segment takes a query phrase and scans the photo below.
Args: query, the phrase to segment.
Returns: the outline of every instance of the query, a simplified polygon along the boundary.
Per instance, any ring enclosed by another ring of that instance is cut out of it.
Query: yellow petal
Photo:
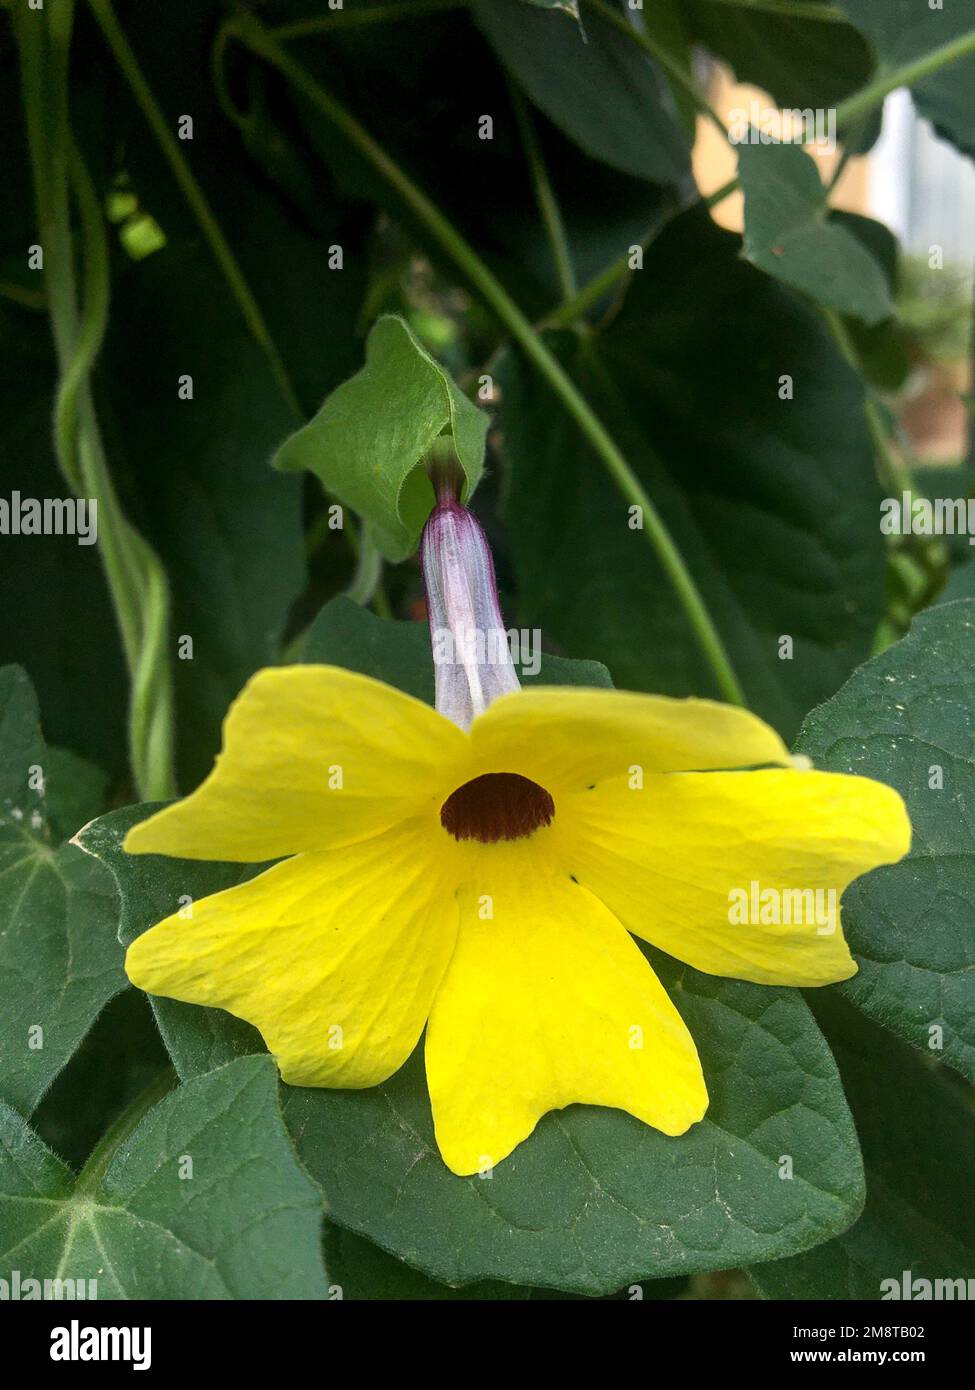
[[[820,772],[774,771],[686,774],[646,778],[642,789],[631,789],[624,778],[598,786],[573,802],[572,872],[617,915],[628,929],[703,972],[763,983],[814,986],[847,978],[857,970],[842,934],[838,901],[847,884],[867,871],[902,858],[910,846],[910,823],[898,792],[868,778]]]
[[[472,724],[472,752],[486,769],[517,771],[552,791],[581,790],[592,783],[639,767],[645,773],[744,767],[789,761],[789,753],[775,731],[745,710],[708,700],[671,698],[611,690],[576,687],[534,687],[500,697]]]
[[[375,1085],[396,1071],[416,1045],[455,942],[457,913],[452,891],[442,889],[428,851],[429,835],[407,826],[350,847],[288,859],[247,883],[193,903],[190,921],[172,915],[137,939],[127,951],[126,970],[133,983],[147,991],[193,1003],[221,1007],[257,1026],[276,1059],[284,1079],[294,1085],[356,1087]]]
[[[224,725],[223,750],[211,774],[193,794],[131,829],[123,845],[129,853],[157,853],[192,859],[256,862],[358,841],[408,817],[438,808],[445,796],[440,783],[444,766],[467,749],[464,733],[423,703],[371,678],[327,665],[264,669],[251,680],[231,707]]]
[[[599,902],[542,855],[544,832],[525,843],[481,847],[479,879],[462,895],[460,927],[455,953],[434,1003],[426,1039],[426,1067],[438,1144],[447,1166],[462,1176],[500,1162],[528,1135],[545,1112],[579,1102],[618,1107],[668,1134],[680,1134],[705,1114],[707,1095],[695,1046],[681,1018],[635,943]]]

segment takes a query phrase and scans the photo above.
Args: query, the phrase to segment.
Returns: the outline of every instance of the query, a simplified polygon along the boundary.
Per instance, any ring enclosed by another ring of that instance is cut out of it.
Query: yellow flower
[[[383,1081],[407,1059],[427,1024],[426,1066],[439,1150],[454,1173],[468,1174],[506,1157],[548,1111],[577,1101],[619,1107],[668,1134],[680,1134],[704,1115],[708,1096],[693,1040],[629,931],[704,972],[771,984],[820,985],[846,978],[856,970],[838,925],[729,923],[732,890],[842,889],[862,872],[906,853],[910,826],[897,792],[865,778],[794,769],[778,736],[754,716],[727,706],[602,690],[538,687],[502,695],[464,731],[426,705],[378,681],[325,665],[264,670],[253,679],[227,716],[223,755],[197,792],[131,829],[124,847],[130,852],[252,863],[292,855],[247,883],[194,903],[190,921],[173,914],[133,943],[126,959],[131,981],[153,993],[226,1009],[258,1026],[288,1083],[309,1086],[367,1087]],[[780,764],[769,771],[716,771],[757,764]]]
[[[745,711],[714,703],[581,688],[520,688],[504,638],[489,549],[472,515],[443,491],[424,533],[423,558],[435,658],[436,710],[376,680],[326,665],[269,669],[254,677],[227,715],[222,756],[199,790],[130,830],[126,851],[241,863],[283,862],[160,923],[130,945],[125,966],[133,983],[150,992],[230,1011],[259,1028],[287,1083],[306,1086],[367,1087],[387,1079],[407,1060],[426,1026],[425,1059],[437,1141],[447,1166],[464,1176],[504,1160],[548,1111],[581,1102],[621,1108],[667,1134],[680,1135],[705,1114],[708,1097],[694,1041],[630,932],[704,972],[767,984],[823,985],[855,973],[834,905],[850,880],[907,852],[911,828],[897,792],[864,778],[798,770],[775,731]]]

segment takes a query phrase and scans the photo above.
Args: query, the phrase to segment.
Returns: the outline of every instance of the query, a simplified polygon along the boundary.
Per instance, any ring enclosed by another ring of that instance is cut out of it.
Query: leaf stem
[[[511,80],[509,86],[510,96],[530,172],[536,199],[552,251],[563,300],[570,300],[578,291],[565,227],[543,157],[533,123],[523,95]]]
[[[96,1191],[120,1147],[139,1125],[147,1113],[176,1086],[176,1076],[171,1066],[167,1066],[156,1079],[127,1106],[98,1141],[78,1176],[72,1191],[72,1198],[89,1196]]]
[[[670,215],[669,211],[661,217],[652,229],[645,234],[639,243],[635,243],[578,290],[574,296],[555,308],[542,320],[541,327],[565,327],[581,318],[631,272],[630,260],[634,249],[638,247],[645,252]],[[732,179],[703,200],[709,208],[714,207],[737,189],[739,180]]]
[[[383,558],[371,537],[367,527],[363,526],[359,539],[359,547],[355,572],[345,592],[350,599],[361,606],[367,606],[374,598],[379,588],[383,570]]]
[[[42,291],[33,290],[14,281],[0,281],[0,296],[24,308],[37,311],[45,311],[47,307],[46,297]]]
[[[304,415],[288,374],[263,315],[238,263],[139,65],[137,58],[120,25],[110,0],[89,0],[89,4],[120,69],[125,77],[219,266],[253,336],[268,358],[276,382],[296,419],[303,420]]]
[[[809,3],[808,0],[706,0],[706,3],[720,4],[726,7],[759,14],[765,14],[793,19],[806,19],[830,23],[848,23],[847,17],[838,6],[830,4]]]
[[[583,286],[570,298],[565,300],[545,317],[540,326],[546,328],[566,327],[581,319],[628,275],[633,247],[630,247]],[[645,247],[646,239],[639,246]]]
[[[975,28],[918,58],[893,69],[882,71],[878,77],[847,99],[839,103],[836,109],[836,125],[839,130],[870,114],[883,103],[887,95],[902,86],[908,87],[957,60],[975,52]]]
[[[740,180],[736,175],[710,194],[705,196],[703,200],[711,210],[740,189]]]
[[[383,22],[393,22],[423,17],[432,14],[467,8],[466,0],[399,0],[399,3],[372,6],[355,10],[337,10],[327,15],[281,25],[269,26],[269,31],[283,41]]]
[[[879,480],[892,492],[898,494],[912,489],[912,480],[910,471],[898,456],[890,440],[880,405],[869,384],[864,381],[864,416],[874,447]],[[849,366],[862,378],[861,365],[850,335],[842,318],[834,309],[822,308],[822,316],[841,354]]]
[[[828,201],[836,189],[846,170],[852,155],[852,146],[850,142],[845,143],[827,183],[824,188],[824,201]]]
[[[313,79],[254,16],[240,14],[227,21],[227,26],[245,45],[280,71],[299,94],[323,114],[395,191],[476,288],[571,415],[627,502],[641,508],[646,535],[671,583],[724,697],[735,704],[744,704],[743,693],[721,639],[693,579],[673,539],[629,463],[577,387],[498,280],[451,223],[345,107]]]

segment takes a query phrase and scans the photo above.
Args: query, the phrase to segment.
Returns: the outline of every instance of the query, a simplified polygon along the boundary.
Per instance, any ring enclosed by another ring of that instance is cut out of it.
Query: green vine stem
[[[561,292],[564,300],[571,300],[578,291],[565,227],[545,163],[529,110],[525,99],[513,81],[509,81],[509,92],[530,173],[538,207],[552,251]]]
[[[172,678],[168,657],[169,597],[167,581],[157,555],[125,518],[110,474],[90,393],[91,372],[107,326],[109,295],[108,251],[101,209],[82,160],[71,139],[67,105],[68,58],[73,22],[73,0],[50,0],[42,11],[19,8],[15,13],[24,102],[48,308],[61,372],[54,413],[54,443],[59,466],[71,490],[96,502],[98,510],[98,542],[130,675],[129,743],[132,772],[139,795],[145,799],[166,799],[174,795]],[[71,228],[71,196],[78,209],[83,250],[83,280],[79,296]]]
[[[541,327],[562,327],[571,325],[582,317],[630,274],[630,260],[632,248],[628,247],[623,253],[578,290],[572,298],[568,299],[545,316]],[[703,200],[710,209],[716,206],[737,189],[738,181],[734,178]],[[653,228],[644,235],[638,245],[645,252],[671,215],[669,211],[661,217]]]
[[[621,255],[593,277],[570,298],[566,299],[545,316],[539,327],[544,328],[568,327],[579,321],[607,295],[626,279],[630,272],[631,247],[626,249]],[[638,245],[644,251],[658,229],[654,228],[652,232],[646,235]]]
[[[725,700],[744,705],[744,695],[727,653],[694,580],[663,521],[623,454],[567,373],[498,280],[450,222],[341,103],[315,81],[255,17],[241,16],[228,20],[225,28],[255,53],[276,68],[306,100],[322,113],[398,194],[477,289],[572,416],[627,502],[641,508],[646,536],[671,583]]]
[[[970,54],[975,53],[975,28],[921,57],[893,69],[881,70],[876,78],[850,97],[839,103],[836,109],[837,130],[842,131],[879,108],[890,93],[901,87],[910,87],[924,78]]]

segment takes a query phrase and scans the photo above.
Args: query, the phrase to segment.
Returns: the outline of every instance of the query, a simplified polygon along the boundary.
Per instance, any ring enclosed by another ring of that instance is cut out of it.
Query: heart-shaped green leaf
[[[825,2],[821,19],[811,13],[809,5],[790,15],[787,7],[767,8],[754,4],[728,4],[707,0],[681,0],[681,12],[690,37],[733,68],[738,80],[769,92],[774,102],[784,108],[828,107],[865,85],[872,73],[873,60],[868,43],[852,24],[842,22]]]
[[[0,1105],[0,1268],[6,1281],[29,1279],[55,1278],[72,1282],[93,1281],[80,1296],[102,1300],[133,1299],[326,1298],[328,1294],[320,1247],[321,1204],[316,1190],[296,1162],[281,1121],[273,1063],[266,1056],[240,1060],[189,1082],[151,1107],[134,1130],[110,1135],[77,1180],[10,1108]]]
[[[341,1289],[343,1301],[391,1301],[474,1300],[478,1301],[524,1299],[530,1297],[530,1290],[488,1280],[461,1288],[453,1287],[431,1279],[372,1243],[346,1229],[327,1224],[325,1238],[325,1251],[330,1276]]]
[[[490,1281],[454,1286],[430,1279],[406,1263],[349,1230],[326,1223],[325,1250],[330,1278],[339,1286],[345,1301],[416,1301],[447,1300],[482,1301],[567,1298],[565,1293],[548,1289]],[[614,1296],[619,1299],[672,1299],[684,1291],[688,1282],[684,1278],[661,1280],[643,1280],[637,1287],[629,1286]]]
[[[434,1277],[452,1283],[495,1277],[591,1294],[608,1293],[634,1281],[755,1262],[755,1251],[793,1251],[814,1245],[854,1221],[862,1203],[862,1173],[856,1138],[829,1051],[799,993],[713,979],[648,951],[655,968],[678,1005],[698,1045],[712,1100],[706,1118],[680,1139],[667,1138],[619,1111],[580,1106],[546,1116],[531,1137],[487,1179],[455,1177],[446,1170],[436,1149],[420,1049],[392,1080],[362,1093],[284,1088],[284,1111],[302,1161],[322,1187],[332,1219],[361,1232]],[[782,1178],[786,1156],[792,1158],[792,1179]]]
[[[519,0],[472,0],[475,19],[506,68],[511,71],[535,104],[588,154],[621,171],[663,184],[677,181],[688,171],[688,142],[673,114],[673,102],[664,80],[645,52],[631,39],[591,11],[584,15],[584,30],[564,14],[540,14]]]
[[[116,935],[117,901],[111,874],[67,841],[105,793],[99,774],[77,757],[46,749],[41,733],[36,699],[28,678],[18,666],[0,668],[0,999],[0,1097],[28,1116],[90,1028],[103,1006],[126,984]]]
[[[903,1295],[905,1270],[909,1288],[913,1279],[948,1280],[975,1278],[975,1208],[970,1199],[970,1177],[975,1168],[975,1116],[961,1089],[904,1044],[890,1038],[827,990],[813,997],[813,1007],[838,1062],[863,1149],[867,1183],[867,1201],[861,1219],[835,1239],[804,1254],[748,1271],[764,1296],[779,1299],[875,1299]],[[889,1280],[902,1292],[894,1296]]]
[[[739,146],[738,170],[745,197],[744,255],[754,265],[813,298],[818,303],[873,325],[892,316],[893,306],[883,268],[864,245],[840,222],[829,220],[826,192],[813,159],[798,144],[744,143]]]
[[[838,693],[807,718],[795,747],[822,768],[872,777],[896,787],[906,801],[913,828],[913,847],[907,859],[876,871],[851,887],[844,899],[845,930],[860,970],[840,988],[853,1005],[927,1052],[934,1038],[941,1043],[936,1055],[975,1080],[975,845],[967,810],[975,796],[975,599],[944,603],[917,616],[909,636],[861,667]]]
[[[434,499],[431,484],[419,465],[441,435],[448,435],[465,477],[464,499],[471,495],[480,477],[489,418],[461,393],[443,367],[424,349],[404,320],[392,315],[381,318],[368,336],[364,368],[334,391],[311,421],[286,440],[273,459],[276,469],[306,470],[319,476],[326,489],[364,518],[380,550],[391,560],[400,561],[414,550]]]

